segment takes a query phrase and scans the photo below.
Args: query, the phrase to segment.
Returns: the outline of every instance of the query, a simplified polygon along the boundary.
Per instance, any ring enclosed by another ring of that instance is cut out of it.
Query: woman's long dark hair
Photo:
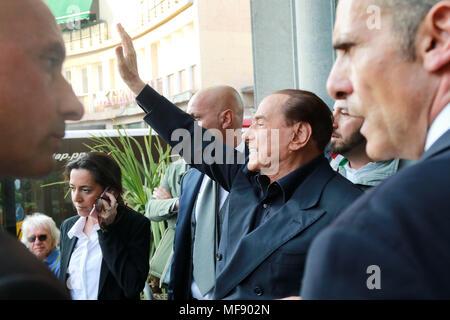
[[[97,152],[90,152],[80,158],[67,164],[64,173],[66,180],[70,180],[70,174],[73,169],[84,169],[89,171],[92,175],[95,182],[104,188],[109,187],[116,193],[117,203],[124,205],[122,196],[123,192],[121,170],[118,164],[112,157],[105,153]]]

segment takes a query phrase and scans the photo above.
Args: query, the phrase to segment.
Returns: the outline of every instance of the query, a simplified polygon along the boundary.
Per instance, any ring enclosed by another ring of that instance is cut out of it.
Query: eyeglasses
[[[47,239],[47,235],[43,234],[45,235],[34,236],[28,237],[27,239],[30,243],[34,243],[36,240],[36,238],[40,240],[39,241],[43,242],[44,241]]]
[[[103,200],[107,201],[109,204],[109,198],[104,197],[105,192],[107,192],[109,188],[110,187],[106,187],[105,189],[99,197],[97,198],[96,199],[94,204],[96,212],[99,213],[103,210]]]

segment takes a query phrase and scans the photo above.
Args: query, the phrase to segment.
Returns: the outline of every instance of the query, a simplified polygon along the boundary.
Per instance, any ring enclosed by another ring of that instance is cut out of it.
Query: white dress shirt
[[[77,221],[69,231],[67,236],[71,239],[75,236],[78,240],[71,256],[68,268],[68,273],[67,286],[70,290],[71,294],[73,300],[97,300],[98,298],[99,283],[102,260],[102,253],[98,238],[97,231],[100,229],[98,224],[95,224],[89,237],[83,232],[86,221],[87,218],[81,217]]]
[[[450,102],[440,113],[435,119],[428,131],[425,147],[425,152],[443,135],[450,129]]]

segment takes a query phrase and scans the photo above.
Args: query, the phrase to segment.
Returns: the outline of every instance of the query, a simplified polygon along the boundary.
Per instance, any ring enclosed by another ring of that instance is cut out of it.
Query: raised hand
[[[121,38],[122,44],[116,47],[115,51],[118,61],[118,66],[120,75],[125,83],[135,95],[139,94],[145,86],[145,84],[139,76],[137,63],[136,52],[133,45],[132,40],[128,33],[124,29],[120,23],[116,27]]]

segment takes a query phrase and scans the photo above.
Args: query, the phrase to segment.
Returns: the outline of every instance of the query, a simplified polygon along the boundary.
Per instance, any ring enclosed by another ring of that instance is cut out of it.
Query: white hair
[[[54,220],[50,217],[44,214],[36,212],[31,215],[26,216],[22,224],[22,234],[21,241],[28,249],[28,234],[29,230],[37,227],[46,228],[50,230],[51,235],[55,242],[55,247],[59,247],[60,232],[56,225]]]

